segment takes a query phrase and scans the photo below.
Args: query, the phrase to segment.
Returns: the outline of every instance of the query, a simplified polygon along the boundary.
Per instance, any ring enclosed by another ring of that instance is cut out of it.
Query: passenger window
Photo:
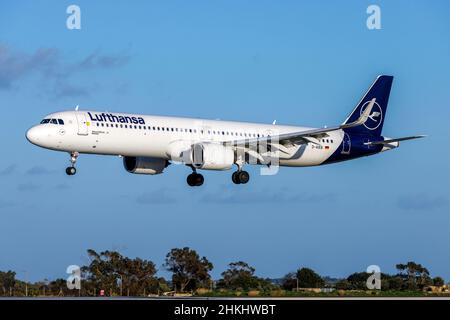
[[[101,123],[102,128],[104,125],[104,123]]]
[[[97,122],[97,127],[100,126],[99,122],[98,124]]]

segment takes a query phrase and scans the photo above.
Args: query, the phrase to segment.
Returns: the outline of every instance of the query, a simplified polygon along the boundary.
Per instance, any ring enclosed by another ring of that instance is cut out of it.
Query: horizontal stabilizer
[[[419,135],[417,136],[412,136],[399,138],[383,140],[384,141],[378,141],[368,142],[364,144],[366,145],[384,145],[396,142],[415,139],[422,138],[426,137],[426,135]]]

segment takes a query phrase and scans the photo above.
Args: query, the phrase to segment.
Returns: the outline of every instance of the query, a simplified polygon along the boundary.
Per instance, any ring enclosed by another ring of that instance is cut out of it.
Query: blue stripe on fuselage
[[[380,140],[371,135],[360,135],[356,134],[346,133],[347,137],[347,142],[345,137],[340,146],[336,150],[323,164],[326,164],[344,161],[362,157],[372,155],[378,153],[383,149],[383,145],[378,145],[370,146],[363,144],[370,141],[376,141]],[[350,143],[350,149],[348,145],[348,139]]]

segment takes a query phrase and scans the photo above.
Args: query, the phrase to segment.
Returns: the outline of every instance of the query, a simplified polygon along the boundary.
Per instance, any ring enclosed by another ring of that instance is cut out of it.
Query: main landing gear
[[[79,155],[79,153],[77,152],[72,152],[70,153],[71,159],[70,158],[71,166],[66,168],[66,174],[70,176],[75,175],[76,173],[76,171],[75,164]]]
[[[198,173],[195,170],[194,172],[188,175],[187,180],[188,185],[192,187],[196,186],[200,186],[203,185],[204,181],[204,179],[203,175]]]
[[[237,171],[235,171],[232,175],[232,179],[233,183],[238,184],[245,184],[249,181],[250,177],[248,172],[247,171],[239,170]]]
[[[242,171],[243,164],[241,163],[236,163],[238,167],[238,170],[233,173],[232,176],[232,180],[234,184],[245,184],[249,182],[250,176],[248,172],[243,170]],[[192,173],[187,176],[187,181],[188,185],[192,187],[196,186],[200,186],[204,184],[204,179],[203,175],[196,172],[196,168],[194,166],[190,166],[193,171]]]

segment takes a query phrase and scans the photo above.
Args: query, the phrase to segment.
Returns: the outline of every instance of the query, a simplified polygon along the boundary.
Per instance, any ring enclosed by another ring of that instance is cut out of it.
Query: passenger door
[[[83,112],[78,112],[77,110],[76,115],[78,126],[78,135],[88,135],[88,125],[89,125],[86,118],[86,114]]]

